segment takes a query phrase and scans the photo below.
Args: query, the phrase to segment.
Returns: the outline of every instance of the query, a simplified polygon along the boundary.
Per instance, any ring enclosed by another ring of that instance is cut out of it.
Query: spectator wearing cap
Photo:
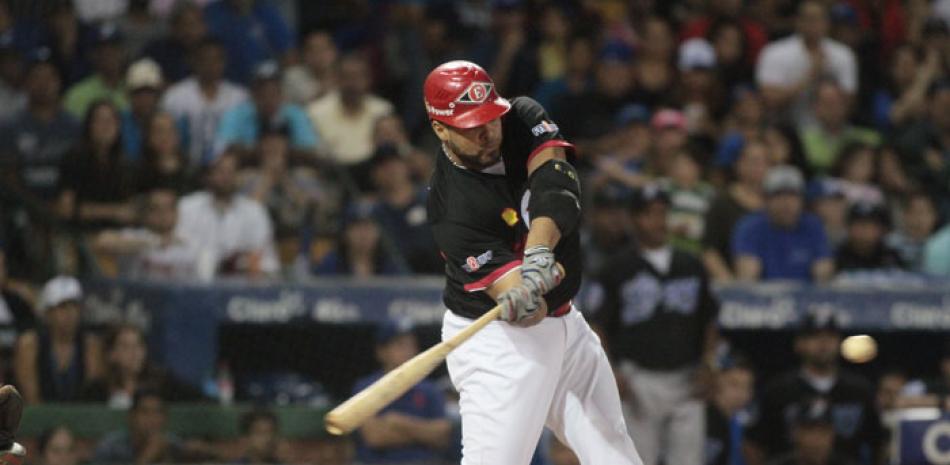
[[[727,282],[735,279],[735,259],[731,245],[733,234],[736,226],[743,217],[762,208],[765,202],[763,183],[769,168],[769,159],[768,148],[761,140],[750,140],[744,144],[738,158],[733,167],[732,181],[713,198],[705,215],[703,232],[701,242],[703,263],[714,281]]]
[[[716,374],[710,399],[706,406],[706,431],[704,465],[727,465],[742,463],[742,436],[748,420],[747,411],[754,397],[756,376],[754,369],[743,355],[730,350],[724,353],[720,350],[716,360],[718,370]]]
[[[200,278],[208,278],[217,275],[235,275],[253,277],[277,274],[280,266],[274,247],[272,223],[263,205],[239,192],[238,178],[239,158],[235,152],[225,151],[206,170],[206,189],[185,196],[178,203],[179,218],[174,234],[198,252],[198,270]]]
[[[620,109],[615,119],[615,127],[598,148],[601,152],[594,161],[596,169],[590,176],[589,183],[595,188],[606,188],[610,186],[626,191],[643,186],[649,182],[646,165],[652,144],[652,137],[650,129],[650,113],[648,108],[641,104],[629,104]]]
[[[22,333],[16,343],[14,358],[14,372],[16,383],[26,402],[33,404],[44,402],[65,402],[78,400],[83,385],[99,378],[103,373],[101,345],[97,337],[84,331],[81,325],[82,292],[80,284],[75,278],[67,276],[57,276],[46,283],[41,293],[39,308],[43,325],[37,329]]]
[[[791,418],[792,450],[786,454],[769,462],[769,465],[856,465],[856,461],[843,456],[835,450],[835,437],[834,420],[831,416],[830,407],[827,400],[819,397],[790,407],[789,412]]]
[[[704,160],[695,148],[685,148],[674,155],[668,177],[661,178],[658,183],[670,197],[669,225],[670,231],[670,243],[675,247],[697,254],[702,251],[701,242],[705,228],[705,216],[710,206],[715,191],[712,186],[704,181]]]
[[[764,211],[748,214],[738,223],[732,238],[732,249],[736,262],[736,274],[738,279],[744,281],[772,280],[780,279],[822,283],[829,281],[835,271],[831,250],[820,220],[812,214],[803,211],[804,179],[797,169],[787,166],[772,167],[766,176],[764,186],[766,197]]]
[[[148,191],[140,205],[139,217],[144,226],[104,230],[96,235],[91,246],[100,256],[114,260],[119,276],[145,280],[192,279],[198,276],[197,260],[199,251],[176,232],[179,214],[178,209],[178,194],[173,190],[166,188]]]
[[[932,200],[926,195],[919,191],[910,193],[900,201],[900,220],[894,230],[886,236],[885,241],[888,246],[897,252],[902,262],[906,264],[909,269],[915,271],[923,271],[924,247],[938,224],[938,217]]]
[[[601,48],[594,69],[594,81],[590,89],[584,92],[566,93],[556,100],[551,115],[559,124],[563,133],[571,135],[581,148],[595,155],[603,153],[601,146],[610,142],[609,132],[614,126],[618,112],[631,97],[635,86],[635,78],[633,72],[633,49],[623,42],[610,42]]]
[[[251,99],[236,105],[223,114],[217,132],[213,150],[218,153],[230,147],[245,151],[252,151],[259,142],[261,133],[276,128],[285,128],[288,134],[292,150],[312,154],[318,149],[320,140],[304,110],[295,104],[285,103],[281,83],[281,71],[275,62],[266,62],[259,65],[255,71],[251,91]]]
[[[300,248],[299,239],[302,233],[313,231],[319,210],[328,202],[327,188],[318,178],[318,173],[308,166],[295,166],[290,157],[291,149],[286,131],[277,128],[263,132],[252,165],[241,172],[241,190],[251,198],[265,206],[274,225],[274,234],[282,263],[288,263]]]
[[[950,225],[949,223],[935,233],[927,242],[924,248],[923,255],[923,269],[926,273],[937,276],[950,276]]]
[[[888,211],[883,204],[864,202],[859,202],[852,205],[849,209],[847,219],[847,235],[844,241],[837,249],[835,259],[835,267],[839,272],[880,269],[903,269],[906,265],[897,253],[886,244],[884,239],[889,231],[891,223]]]
[[[581,240],[585,270],[594,275],[599,274],[605,264],[617,251],[632,243],[632,234],[628,209],[629,191],[609,184],[601,187],[594,192],[591,207],[587,212],[587,227],[581,230]]]
[[[161,107],[172,115],[185,126],[187,164],[190,169],[194,170],[204,166],[213,158],[215,137],[224,115],[248,99],[247,91],[243,87],[225,80],[224,75],[227,57],[223,45],[212,39],[206,39],[199,42],[191,52],[194,74],[171,86],[162,98]]]
[[[942,79],[932,85],[927,95],[928,109],[926,117],[897,130],[893,138],[894,144],[906,166],[908,172],[937,203],[938,211],[944,216],[950,215],[950,79]],[[950,44],[950,36],[946,39]]]
[[[0,127],[0,146],[4,152],[4,166],[14,166],[9,172],[17,174],[20,185],[42,200],[47,201],[54,199],[59,183],[59,166],[65,154],[73,145],[78,137],[80,129],[78,121],[63,109],[61,102],[62,80],[59,71],[50,60],[50,50],[42,49],[35,53],[26,71],[25,85],[28,98],[26,108],[17,113],[12,120]]]
[[[164,86],[164,82],[159,65],[149,58],[142,58],[130,65],[126,75],[126,88],[128,92],[129,108],[123,112],[122,123],[122,138],[125,148],[125,154],[133,161],[141,160],[144,147],[145,134],[148,130],[148,124],[157,111],[159,102]]]
[[[373,216],[374,204],[368,201],[358,201],[350,205],[345,215],[344,222],[335,248],[322,257],[312,268],[312,273],[318,275],[342,275],[363,279],[380,276],[401,274],[403,270],[397,265],[387,251],[383,241],[381,229]]]
[[[825,234],[832,248],[835,248],[845,240],[847,233],[847,214],[849,203],[840,180],[833,178],[818,178],[809,183],[806,196],[810,211],[818,217],[824,228]]]
[[[832,80],[822,80],[816,85],[812,102],[814,113],[812,122],[798,125],[798,134],[801,141],[806,161],[811,171],[820,174],[826,174],[833,168],[842,149],[852,143],[858,142],[875,147],[881,142],[880,135],[873,130],[852,125],[848,120],[851,106],[849,97],[844,93],[844,89]]]
[[[294,33],[272,0],[225,0],[211,3],[204,9],[204,18],[210,34],[221,41],[228,53],[227,79],[240,83],[250,82],[257,66],[268,61],[286,63],[294,45]]]
[[[93,102],[100,100],[108,100],[121,110],[125,110],[128,105],[123,79],[126,58],[122,46],[122,38],[115,26],[110,24],[105,24],[96,28],[96,35],[95,46],[92,53],[93,63],[93,74],[71,86],[65,94],[64,105],[67,110],[76,117],[82,117]]]
[[[701,38],[694,38],[686,41],[681,44],[678,51],[678,69],[680,73],[680,82],[676,89],[678,93],[677,99],[682,106],[684,113],[687,117],[687,128],[690,134],[700,134],[713,135],[717,130],[715,121],[723,111],[724,104],[722,87],[717,80],[716,71],[717,65],[715,48],[706,40]]]
[[[149,43],[143,51],[143,55],[152,59],[160,65],[163,74],[169,83],[175,83],[187,77],[193,71],[198,72],[197,67],[203,63],[202,57],[197,53],[203,41],[208,38],[207,27],[204,21],[201,7],[194,1],[178,2],[174,6],[169,19],[170,33],[167,37],[162,37]]]
[[[660,177],[669,177],[672,173],[673,162],[677,154],[687,149],[687,144],[689,140],[686,117],[681,110],[670,108],[661,108],[651,116],[651,139],[653,143],[650,155],[648,159],[649,174]]]
[[[598,281],[603,298],[595,303],[595,317],[604,333],[604,342],[619,365],[619,378],[624,387],[620,396],[625,402],[625,416],[629,432],[645,465],[666,464],[702,464],[705,436],[705,407],[702,399],[711,387],[714,356],[719,336],[716,322],[720,305],[711,292],[708,277],[699,259],[670,245],[668,223],[670,199],[657,185],[652,184],[634,192],[630,205],[636,245],[621,250],[605,265]]]
[[[813,0],[801,2],[798,8],[796,23],[796,33],[786,38],[769,43],[762,51],[757,64],[756,80],[761,89],[767,105],[771,111],[787,117],[798,125],[809,124],[814,118],[810,97],[816,90],[818,83],[823,79],[831,79],[841,87],[842,98],[849,99],[858,92],[858,74],[856,57],[848,47],[827,37],[830,28],[827,8],[823,3]]]
[[[79,226],[88,229],[126,225],[134,220],[135,213],[129,201],[135,192],[135,173],[126,160],[121,139],[121,117],[118,109],[107,100],[99,100],[90,105],[84,120],[82,138],[71,151],[64,156],[60,168],[59,198],[57,208],[63,218],[77,222]]]
[[[819,397],[827,404],[827,412],[833,432],[833,443],[828,445],[844,459],[864,463],[884,463],[878,460],[884,451],[885,436],[875,405],[875,394],[872,384],[862,376],[839,366],[839,353],[842,336],[838,318],[834,313],[815,312],[806,315],[794,342],[794,349],[800,360],[800,366],[775,377],[767,383],[759,400],[758,415],[745,436],[745,458],[748,465],[761,465],[771,459],[777,459],[796,451],[794,414],[799,404]],[[870,460],[864,461],[865,454],[870,454]],[[808,462],[790,462],[795,464]]]
[[[285,96],[289,101],[303,106],[323,96],[338,86],[338,80],[336,74],[336,67],[338,56],[338,51],[330,31],[318,29],[305,34],[302,41],[301,63],[288,68],[284,74],[282,85]]]
[[[392,238],[394,248],[402,254],[412,272],[419,274],[437,274],[443,272],[445,263],[440,255],[427,220],[426,201],[428,197],[428,190],[425,186],[412,183],[409,161],[391,147],[382,146],[377,150],[371,162],[371,177],[378,198],[373,215],[382,230]]]
[[[395,111],[392,104],[384,99],[371,93],[372,87],[372,77],[369,65],[365,57],[357,54],[344,56],[338,64],[339,84],[338,88],[313,102],[306,108],[314,129],[325,143],[327,151],[332,159],[343,165],[351,167],[369,160],[373,151],[373,131],[375,122],[380,118]]]
[[[427,380],[423,380],[367,421],[357,432],[357,461],[362,464],[392,464],[435,463],[439,458],[440,450],[449,446],[452,425],[446,415],[444,395],[436,385]],[[357,381],[353,389],[354,394],[362,390],[419,353],[417,339],[411,327],[400,323],[388,322],[378,326],[375,338],[375,353],[381,369]]]

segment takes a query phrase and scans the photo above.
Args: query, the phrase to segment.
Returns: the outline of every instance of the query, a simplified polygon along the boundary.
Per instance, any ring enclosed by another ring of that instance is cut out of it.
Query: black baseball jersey
[[[718,317],[719,304],[711,292],[706,271],[698,259],[688,253],[674,248],[668,272],[663,274],[641,256],[640,250],[635,247],[628,247],[605,265],[596,285],[599,303],[594,317],[605,330],[613,356],[630,360],[645,368],[657,370],[673,370],[687,367],[698,362],[702,354],[706,326]]]
[[[775,457],[788,452],[792,446],[791,429],[801,404],[811,399],[821,398],[828,402],[833,426],[836,434],[835,449],[852,460],[868,463],[879,463],[873,460],[861,460],[877,456],[885,436],[874,402],[874,392],[871,383],[859,375],[841,371],[830,390],[824,393],[817,390],[805,379],[800,371],[796,370],[784,374],[774,379],[766,386],[760,401],[758,417],[746,434],[746,439],[764,448],[768,457]]]
[[[496,305],[495,301],[483,291],[498,279],[517,268],[521,263],[530,217],[527,207],[529,197],[527,164],[533,156],[548,147],[562,147],[572,149],[573,145],[563,140],[556,125],[549,119],[544,109],[534,99],[519,97],[511,100],[512,108],[502,118],[502,143],[500,149],[504,172],[490,169],[478,173],[456,165],[443,153],[438,154],[435,170],[430,182],[430,194],[428,200],[428,215],[436,242],[445,260],[446,284],[443,300],[446,306],[455,313],[465,317],[476,318]],[[576,231],[562,237],[554,251],[556,258],[566,269],[565,279],[545,296],[550,313],[564,309],[579,289],[582,275],[579,236]]]

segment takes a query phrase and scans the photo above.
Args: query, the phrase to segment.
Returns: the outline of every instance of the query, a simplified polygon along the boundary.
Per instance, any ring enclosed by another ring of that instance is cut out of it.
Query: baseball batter
[[[443,144],[431,182],[428,208],[434,236],[446,262],[445,313],[442,335],[447,340],[493,306],[502,304],[502,320],[490,324],[447,357],[448,373],[459,392],[462,421],[462,465],[527,465],[545,425],[574,451],[583,465],[642,465],[626,429],[613,373],[599,340],[571,302],[580,285],[582,273],[578,229],[580,210],[578,175],[570,163],[573,150],[539,104],[526,96],[507,100],[499,96],[489,75],[472,62],[454,61],[439,66],[430,73],[424,84],[425,105],[434,131]],[[558,272],[557,261],[567,269],[564,277]]]

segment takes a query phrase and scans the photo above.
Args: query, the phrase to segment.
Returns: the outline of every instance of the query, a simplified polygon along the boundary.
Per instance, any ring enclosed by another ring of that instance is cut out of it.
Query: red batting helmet
[[[493,80],[483,68],[472,62],[459,60],[445,63],[435,68],[427,77],[424,84],[424,99],[427,113],[431,119],[459,128],[471,128],[485,124],[505,114],[511,107],[510,102],[497,94]]]

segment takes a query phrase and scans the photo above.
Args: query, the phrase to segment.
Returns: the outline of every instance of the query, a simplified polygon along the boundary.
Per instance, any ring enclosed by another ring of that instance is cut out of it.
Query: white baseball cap
[[[682,43],[679,48],[678,55],[678,66],[681,71],[685,71],[697,69],[710,69],[716,67],[716,55],[714,47],[706,40],[701,38],[693,38]]]
[[[82,291],[81,286],[77,279],[71,276],[65,276],[61,275],[53,278],[46,283],[42,291],[40,301],[40,309],[44,312],[49,309],[57,306],[69,301],[79,301],[82,297]]]
[[[154,60],[147,58],[142,58],[131,65],[128,70],[126,76],[126,86],[131,90],[135,90],[144,88],[159,89],[163,83],[163,79],[161,70],[159,66]]]

